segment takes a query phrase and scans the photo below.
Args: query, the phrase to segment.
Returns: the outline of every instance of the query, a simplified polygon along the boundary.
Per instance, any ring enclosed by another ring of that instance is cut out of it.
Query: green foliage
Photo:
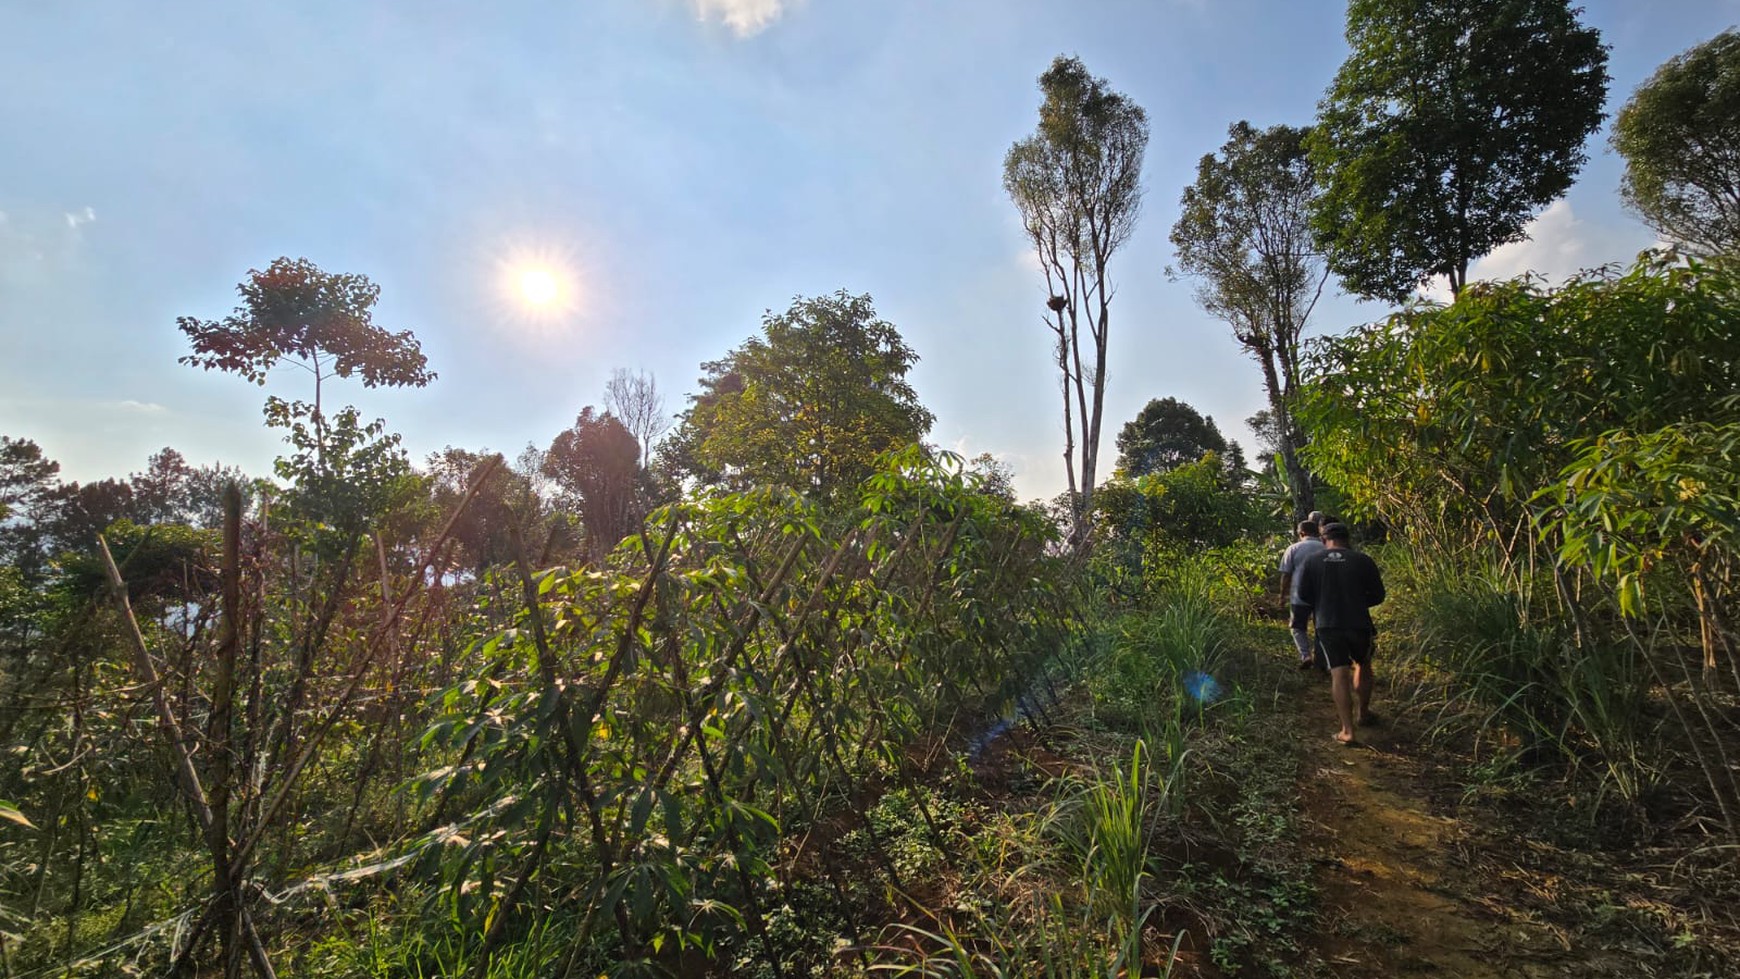
[[[1260,132],[1244,121],[1232,125],[1219,155],[1205,154],[1198,164],[1196,181],[1183,192],[1180,216],[1171,233],[1181,271],[1198,280],[1197,302],[1232,328],[1235,338],[1262,366],[1268,403],[1270,450],[1279,454],[1294,497],[1294,510],[1302,514],[1313,508],[1310,476],[1298,463],[1296,452],[1305,439],[1292,422],[1291,405],[1299,384],[1299,338],[1327,279],[1327,267],[1311,241],[1310,217],[1317,193],[1316,177],[1305,149],[1306,130],[1276,125]]]
[[[31,440],[0,436],[0,558],[26,575],[35,575],[43,559],[42,548],[43,524],[48,516],[47,510],[58,484],[59,463],[46,457],[39,445]]]
[[[1193,553],[1234,543],[1263,522],[1254,498],[1241,484],[1240,474],[1229,473],[1217,455],[1210,453],[1197,460],[1172,470],[1132,479],[1116,479],[1104,485],[1096,500],[1096,529],[1108,553],[1100,560],[1111,563],[1115,574],[1146,576],[1162,573],[1167,566],[1194,560]]]
[[[1322,277],[1322,260],[1312,252],[1309,234],[1309,209],[1317,189],[1305,146],[1306,129],[1278,125],[1259,131],[1243,120],[1229,127],[1228,139],[1218,154],[1205,154],[1198,163],[1196,181],[1182,192],[1181,213],[1171,232],[1181,271],[1202,280],[1198,299],[1208,311],[1231,322],[1241,343],[1252,349],[1269,348],[1280,342],[1296,349],[1303,311],[1308,310]]]
[[[1679,729],[1672,755],[1697,766],[1729,831],[1740,827],[1735,781],[1720,752],[1726,727],[1704,699],[1711,678],[1734,644],[1725,609],[1730,605],[1740,496],[1733,459],[1740,444],[1740,316],[1740,282],[1732,266],[1647,255],[1629,273],[1592,272],[1551,291],[1528,279],[1470,287],[1451,307],[1418,307],[1315,349],[1316,374],[1301,410],[1314,431],[1311,464],[1348,493],[1350,512],[1378,517],[1409,540],[1408,558],[1439,570],[1420,577],[1414,613],[1435,665],[1532,751],[1600,758],[1602,784],[1630,803],[1644,795],[1667,763],[1644,748],[1660,746],[1644,705],[1661,696]],[[1683,653],[1693,641],[1703,652],[1704,677],[1694,682]]]
[[[1371,515],[1419,534],[1437,534],[1442,547],[1458,546],[1444,534],[1479,527],[1494,540],[1511,540],[1526,502],[1580,455],[1577,443],[1616,430],[1644,432],[1684,422],[1718,418],[1728,395],[1740,388],[1740,338],[1732,311],[1740,306],[1740,279],[1728,265],[1676,264],[1663,256],[1648,256],[1625,274],[1589,273],[1551,291],[1528,278],[1473,287],[1450,307],[1418,306],[1342,337],[1326,339],[1311,352],[1312,381],[1299,409],[1315,439],[1306,454],[1313,467],[1348,494],[1349,516]]]
[[[419,343],[409,331],[392,333],[373,325],[372,310],[379,297],[379,288],[363,275],[325,273],[307,259],[278,258],[264,270],[250,270],[248,280],[237,287],[243,302],[230,316],[216,322],[181,316],[176,325],[189,339],[195,352],[180,359],[185,364],[237,374],[257,384],[264,384],[268,370],[288,357],[302,362],[319,379],[328,372],[341,378],[359,374],[366,386],[424,386],[436,376],[428,370]]]
[[[1105,80],[1093,76],[1078,58],[1059,56],[1038,80],[1044,97],[1035,134],[1012,145],[1005,158],[1004,185],[1031,232],[1053,239],[1071,260],[1100,265],[1132,232],[1141,201],[1140,171],[1149,133],[1145,111],[1130,98],[1113,90]]]
[[[326,529],[335,532],[338,542],[349,540],[385,512],[418,496],[419,485],[397,433],[388,433],[381,419],[364,424],[357,409],[348,406],[330,417],[322,417],[314,406],[269,397],[266,412],[269,424],[285,428],[293,454],[275,460],[275,474],[293,486],[289,496],[295,514],[312,530]]]
[[[1156,827],[1151,800],[1156,777],[1146,743],[1138,739],[1132,748],[1128,768],[1114,761],[1109,772],[1097,771],[1072,802],[1072,825],[1064,837],[1080,864],[1079,878],[1086,890],[1092,912],[1117,921],[1125,932],[1139,923],[1143,883],[1147,877],[1152,837]]]
[[[1191,672],[1219,673],[1238,633],[1211,587],[1172,586],[1161,590],[1154,609],[1130,614],[1121,621],[1117,639],[1098,661],[1086,679],[1096,715],[1105,723],[1130,731],[1144,731],[1170,717],[1194,713],[1199,704],[1184,695],[1183,682]]]
[[[1317,239],[1350,293],[1404,302],[1418,285],[1444,275],[1454,294],[1466,284],[1469,263],[1499,245],[1520,239],[1532,215],[1566,190],[1585,160],[1584,140],[1601,122],[1607,83],[1605,50],[1596,31],[1580,24],[1568,0],[1351,0],[1346,18],[1350,52],[1319,108],[1319,121],[1307,141],[1323,190],[1314,220]]]
[[[1402,587],[1402,598],[1388,614],[1401,639],[1389,647],[1458,682],[1453,695],[1466,710],[1442,709],[1440,715],[1452,719],[1472,715],[1479,727],[1518,738],[1518,750],[1537,760],[1552,757],[1574,765],[1592,761],[1600,786],[1633,804],[1661,778],[1663,754],[1647,699],[1655,678],[1644,668],[1640,657],[1658,654],[1623,642],[1577,642],[1569,625],[1551,604],[1533,596],[1539,590],[1514,580],[1501,568],[1482,569],[1413,559],[1397,548],[1386,553],[1386,565]]]
[[[902,789],[867,797],[866,779],[899,775],[903,747],[965,706],[1025,689],[1072,626],[1072,613],[1047,550],[1053,534],[1041,518],[980,492],[956,460],[931,458],[915,449],[885,459],[850,507],[767,487],[745,494],[709,494],[653,514],[644,537],[628,539],[601,570],[547,572],[535,583],[539,606],[468,652],[465,679],[439,695],[425,745],[435,769],[409,786],[418,799],[449,799],[465,829],[439,859],[443,903],[479,929],[514,911],[502,882],[532,880],[530,899],[582,919],[581,933],[610,937],[598,953],[657,962],[677,950],[712,957],[729,948],[779,958],[790,943],[776,934],[783,837],[841,816],[851,828],[817,857],[832,874],[880,871],[895,883],[929,870],[943,855],[955,813],[928,793]]]
[[[891,323],[877,318],[869,296],[843,292],[795,301],[785,313],[765,315],[762,332],[719,360],[702,365],[706,374],[665,450],[679,469],[705,483],[737,488],[771,485],[824,493],[848,491],[873,472],[877,455],[919,441],[934,420],[905,377],[918,358]]]
[[[1162,399],[1151,399],[1132,421],[1126,423],[1117,436],[1116,443],[1120,453],[1118,472],[1120,476],[1132,478],[1167,472],[1200,460],[1206,453],[1214,453],[1221,457],[1235,475],[1244,469],[1244,457],[1238,444],[1227,440],[1210,417],[1203,416],[1191,406],[1175,398],[1169,397]]]
[[[1740,554],[1740,421],[1676,423],[1654,431],[1635,433],[1621,430],[1573,443],[1577,456],[1564,468],[1561,479],[1542,489],[1536,499],[1553,504],[1544,522],[1543,533],[1560,541],[1559,558],[1613,584],[1621,612],[1632,616],[1643,610],[1645,580],[1652,567],[1681,558],[1689,562],[1692,574],[1705,576],[1705,589],[1726,581],[1733,556]],[[1721,419],[1740,419],[1740,404],[1731,398],[1719,401]]]
[[[1729,30],[1667,61],[1637,90],[1616,117],[1610,142],[1627,163],[1620,191],[1623,202],[1659,234],[1708,256],[1740,249],[1740,200],[1735,191],[1740,182],[1740,32]]]
[[[218,533],[174,524],[140,526],[124,518],[107,527],[103,534],[128,586],[130,599],[148,609],[161,609],[166,602],[196,602],[208,597],[215,588],[214,560],[218,549]],[[65,593],[84,601],[99,601],[109,586],[99,561],[89,553],[71,553],[61,561],[62,576],[56,585]]]
[[[312,527],[334,528],[341,542],[352,538],[406,492],[410,469],[396,434],[387,434],[381,420],[363,424],[355,407],[329,413],[323,405],[323,385],[328,378],[360,376],[365,386],[423,386],[434,379],[416,338],[408,331],[393,333],[373,324],[372,313],[380,289],[362,275],[326,273],[306,259],[279,258],[263,271],[254,269],[238,288],[244,302],[229,316],[216,322],[181,316],[176,323],[189,340],[194,352],[180,359],[184,364],[234,373],[263,386],[269,369],[288,360],[308,371],[314,381],[312,402],[269,397],[264,410],[268,426],[283,428],[294,453],[275,462],[278,476],[294,484],[293,498],[299,517]]]
[[[635,529],[646,508],[642,471],[639,464],[640,444],[633,433],[611,413],[597,414],[592,406],[585,406],[572,427],[557,434],[543,458],[542,472],[559,486],[564,496],[579,512],[592,559],[599,560]]]

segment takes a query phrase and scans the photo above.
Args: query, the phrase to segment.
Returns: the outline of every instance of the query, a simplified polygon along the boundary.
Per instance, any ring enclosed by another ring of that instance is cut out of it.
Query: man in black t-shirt
[[[1298,585],[1300,601],[1314,610],[1318,642],[1331,670],[1332,693],[1341,725],[1335,739],[1344,744],[1355,743],[1354,724],[1368,725],[1376,719],[1369,709],[1373,678],[1371,659],[1375,628],[1368,610],[1386,598],[1380,570],[1370,557],[1351,548],[1348,527],[1332,522],[1320,530],[1326,549],[1306,561]]]

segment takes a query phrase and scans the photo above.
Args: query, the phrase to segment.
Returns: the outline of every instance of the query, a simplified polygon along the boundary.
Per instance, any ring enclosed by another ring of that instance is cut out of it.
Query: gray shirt
[[[1307,538],[1298,541],[1287,548],[1281,558],[1279,568],[1281,573],[1291,575],[1291,582],[1289,599],[1291,604],[1305,604],[1301,601],[1299,589],[1302,570],[1307,559],[1325,550],[1325,544],[1318,538]]]

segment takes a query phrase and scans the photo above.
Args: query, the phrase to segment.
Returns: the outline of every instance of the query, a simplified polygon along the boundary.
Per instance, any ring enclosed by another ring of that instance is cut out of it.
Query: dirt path
[[[1420,750],[1418,734],[1404,719],[1360,730],[1362,744],[1344,748],[1331,739],[1338,727],[1326,679],[1310,673],[1299,695],[1300,732],[1306,751],[1302,790],[1307,851],[1317,866],[1321,919],[1316,952],[1332,975],[1354,979],[1416,975],[1518,979],[1586,973],[1559,931],[1510,911],[1503,899],[1504,882],[1479,880],[1455,854],[1470,840],[1469,828],[1431,803],[1434,787],[1444,783]],[[1374,710],[1383,710],[1381,685]]]

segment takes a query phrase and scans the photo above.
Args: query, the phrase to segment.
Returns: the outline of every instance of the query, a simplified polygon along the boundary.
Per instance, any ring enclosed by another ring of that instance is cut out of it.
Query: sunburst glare
[[[572,261],[565,256],[523,251],[505,256],[498,260],[498,283],[503,304],[515,319],[544,320],[563,319],[578,309],[580,300],[578,279]]]

